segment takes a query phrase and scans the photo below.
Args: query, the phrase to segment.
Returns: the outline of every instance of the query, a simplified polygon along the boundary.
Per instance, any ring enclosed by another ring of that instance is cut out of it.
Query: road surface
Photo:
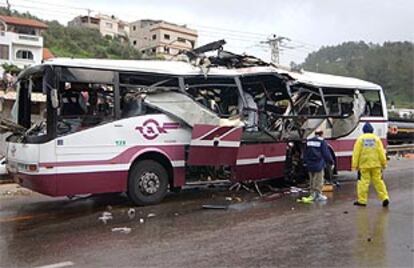
[[[35,267],[39,266],[56,267],[219,267],[225,266],[258,267],[274,266],[283,267],[414,267],[414,160],[392,160],[385,174],[385,179],[390,193],[391,201],[389,209],[383,208],[372,191],[367,208],[352,206],[355,196],[355,175],[350,173],[341,174],[341,187],[329,194],[327,204],[300,204],[295,201],[300,194],[290,193],[261,198],[255,193],[228,191],[226,187],[206,188],[190,188],[178,194],[169,195],[162,204],[149,207],[135,207],[135,215],[127,211],[134,206],[122,195],[107,195],[71,200],[64,198],[49,198],[12,185],[0,185],[0,267]],[[204,204],[228,205],[228,209],[202,209]],[[98,218],[108,211],[114,219],[108,219],[106,224]],[[130,228],[123,233],[112,228]]]

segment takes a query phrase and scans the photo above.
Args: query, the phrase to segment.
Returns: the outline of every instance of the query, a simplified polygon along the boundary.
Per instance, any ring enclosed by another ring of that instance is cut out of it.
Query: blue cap
[[[364,124],[362,131],[363,129],[363,133],[373,133],[374,131],[374,129],[372,125],[368,122],[366,122],[365,125]]]

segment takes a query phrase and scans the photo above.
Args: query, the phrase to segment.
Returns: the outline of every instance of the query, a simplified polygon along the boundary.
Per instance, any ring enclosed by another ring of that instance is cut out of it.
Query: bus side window
[[[115,117],[114,100],[114,91],[112,85],[83,83],[81,82],[74,83],[62,82],[61,87],[61,104],[58,115],[58,120],[57,131],[59,135],[76,132],[85,129],[90,128],[105,123],[113,121]]]
[[[192,78],[186,78],[185,81],[186,92],[196,101],[222,118],[232,118],[238,116],[238,91],[233,78],[209,78],[205,79],[204,77],[194,77]]]
[[[366,116],[377,117],[382,117],[383,115],[383,111],[380,92],[375,90],[369,90],[365,91],[361,91],[361,92],[364,97],[366,101],[366,106],[364,115]]]

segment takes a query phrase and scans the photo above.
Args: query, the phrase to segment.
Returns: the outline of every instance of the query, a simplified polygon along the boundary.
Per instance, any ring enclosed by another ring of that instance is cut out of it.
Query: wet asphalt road
[[[55,264],[59,267],[213,267],[231,266],[256,267],[260,266],[299,267],[309,266],[320,267],[414,267],[414,160],[393,160],[385,174],[391,200],[390,208],[384,209],[375,197],[375,193],[371,192],[368,208],[353,207],[355,176],[349,173],[341,174],[342,187],[329,194],[327,204],[313,204],[309,205],[296,203],[297,194],[274,195],[266,198],[258,198],[256,193],[230,192],[223,187],[209,188],[190,188],[179,194],[171,195],[160,205],[135,209],[135,218],[128,217],[128,209],[133,206],[122,195],[110,195],[70,200],[63,198],[55,199],[36,194],[12,185],[0,185],[0,267],[32,267]],[[204,204],[228,204],[229,208],[225,210],[209,210],[200,208]],[[104,211],[112,212],[113,219],[106,224],[98,220]],[[128,234],[111,231],[116,227],[130,227],[132,231]],[[233,197],[231,201],[224,198]]]

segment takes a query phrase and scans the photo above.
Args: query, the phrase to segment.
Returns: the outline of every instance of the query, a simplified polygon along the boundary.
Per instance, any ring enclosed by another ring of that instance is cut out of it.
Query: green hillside
[[[140,52],[128,44],[128,42],[121,42],[121,40],[116,38],[114,39],[101,36],[98,30],[75,27],[67,27],[60,24],[56,21],[44,21],[31,15],[30,13],[20,13],[16,11],[12,11],[10,15],[6,8],[0,8],[0,15],[8,15],[36,19],[42,21],[49,26],[48,30],[44,32],[44,46],[50,49],[55,56],[62,57],[100,58],[123,59],[137,59],[141,58]]]
[[[127,43],[122,43],[120,39],[107,37],[102,37],[98,30],[75,27],[67,27],[63,26],[56,21],[47,22],[49,29],[43,34],[45,42],[44,46],[49,48],[54,55],[64,57],[100,58],[123,59],[138,59],[142,57],[139,51],[135,49]]]
[[[302,65],[305,70],[355,77],[374,82],[383,87],[389,104],[393,101],[398,105],[396,106],[414,108],[414,44],[411,42],[385,42],[383,45],[368,43],[362,42],[347,42],[340,45],[324,47],[317,51],[309,54]]]

